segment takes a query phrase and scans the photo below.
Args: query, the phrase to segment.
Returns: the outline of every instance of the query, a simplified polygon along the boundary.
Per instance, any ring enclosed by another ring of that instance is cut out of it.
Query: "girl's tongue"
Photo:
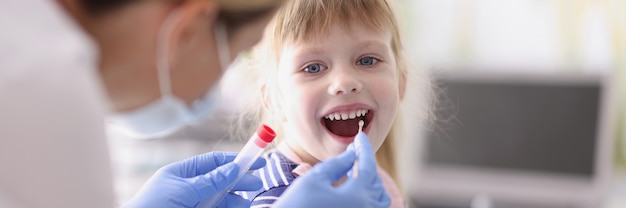
[[[355,119],[341,120],[337,120],[333,121],[326,119],[325,120],[326,128],[331,132],[334,134],[344,137],[351,137],[356,136],[359,130],[359,123],[360,119],[354,118]]]
[[[357,110],[350,113],[349,117],[344,114],[340,117],[336,114],[327,116],[320,119],[323,124],[331,133],[341,137],[354,137],[358,133],[359,127],[359,121],[364,121],[363,129],[365,129],[372,120],[374,116],[374,112],[370,110]]]
[[[345,120],[336,120],[332,121],[328,119],[324,119],[324,123],[327,129],[334,134],[344,137],[355,137],[358,132],[358,127],[359,129],[358,122],[361,120],[363,120],[363,118],[357,117],[357,118]]]

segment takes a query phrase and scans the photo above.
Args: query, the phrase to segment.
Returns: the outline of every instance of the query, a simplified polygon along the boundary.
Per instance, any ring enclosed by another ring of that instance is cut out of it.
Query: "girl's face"
[[[274,106],[279,109],[271,111],[282,119],[285,133],[285,141],[305,162],[314,163],[327,159],[344,151],[353,140],[358,130],[358,120],[365,120],[363,131],[367,133],[374,147],[379,148],[392,126],[400,100],[400,95],[397,64],[391,46],[391,32],[375,32],[366,27],[354,25],[351,31],[336,23],[327,34],[314,35],[308,40],[284,45],[278,66],[277,83],[280,99]]]

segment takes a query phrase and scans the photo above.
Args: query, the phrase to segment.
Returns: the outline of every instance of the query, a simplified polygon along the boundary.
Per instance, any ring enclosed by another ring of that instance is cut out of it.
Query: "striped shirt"
[[[246,192],[242,191],[234,192],[240,196],[251,201],[251,208],[263,208],[270,207],[280,196],[287,188],[297,176],[292,173],[292,172],[299,164],[289,159],[284,155],[275,149],[268,152],[263,155],[267,162],[266,166],[253,172],[253,174],[261,179],[263,184],[263,188],[257,191],[250,191]]]

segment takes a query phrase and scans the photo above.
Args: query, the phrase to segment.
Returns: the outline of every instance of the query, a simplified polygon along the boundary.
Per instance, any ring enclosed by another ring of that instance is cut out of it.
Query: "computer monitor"
[[[420,154],[415,155],[420,165],[410,190],[414,200],[419,208],[470,207],[472,203],[492,204],[491,208],[575,207],[594,208],[600,207],[605,184],[610,171],[611,137],[609,78],[598,75],[582,74],[517,74],[469,72],[435,73],[438,96],[435,127],[423,135]]]

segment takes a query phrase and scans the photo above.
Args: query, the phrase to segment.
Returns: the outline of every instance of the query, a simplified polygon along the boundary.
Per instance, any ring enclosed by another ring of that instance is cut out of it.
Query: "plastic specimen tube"
[[[237,177],[225,190],[220,192],[214,196],[198,204],[197,208],[213,208],[217,206],[233,188],[238,181],[246,174],[252,165],[261,155],[268,144],[272,142],[276,135],[274,131],[269,126],[265,125],[261,125],[248,141],[242,149],[237,155],[233,162],[237,164],[240,167],[239,172]]]

